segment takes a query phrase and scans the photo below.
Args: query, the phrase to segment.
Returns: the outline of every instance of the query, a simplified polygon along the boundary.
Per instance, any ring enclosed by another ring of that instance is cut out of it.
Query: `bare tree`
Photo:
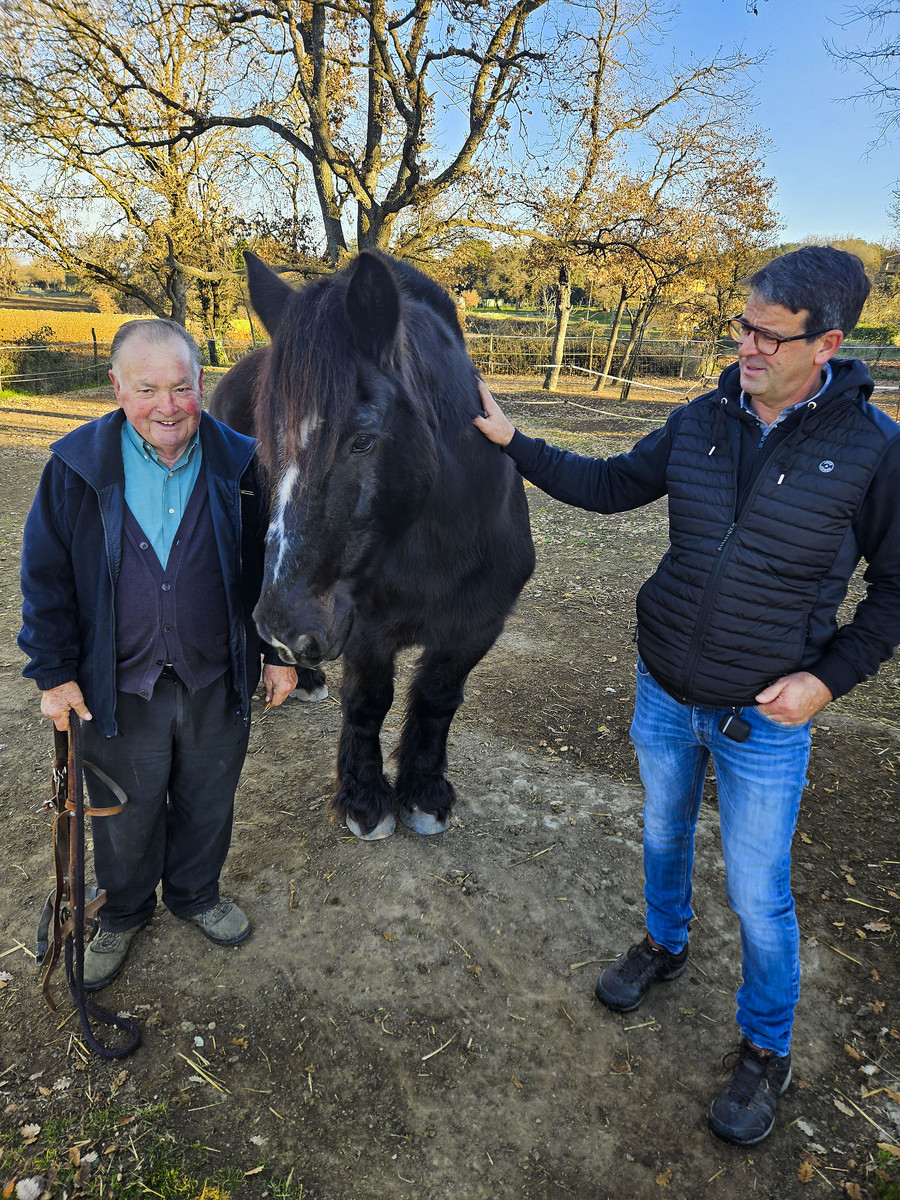
[[[688,233],[700,225],[711,194],[711,181],[745,160],[759,142],[756,133],[735,133],[734,122],[742,118],[747,88],[745,73],[752,61],[741,52],[719,53],[710,61],[689,61],[660,72],[647,51],[664,36],[667,11],[664,0],[610,0],[605,4],[585,5],[594,20],[583,22],[572,41],[566,94],[558,96],[561,130],[567,129],[568,167],[556,172],[552,183],[537,187],[530,178],[521,202],[536,218],[531,234],[542,245],[544,262],[557,261],[555,348],[543,387],[556,389],[571,306],[569,278],[577,259],[627,260],[616,281],[622,292],[619,319],[634,285],[647,300],[658,297],[689,264]],[[639,326],[651,310],[643,306],[635,319]],[[623,171],[626,160],[639,164]]]
[[[848,99],[856,100],[863,99],[873,104],[878,112],[880,121],[880,139],[891,140],[900,126],[900,80],[897,75],[900,64],[900,4],[893,0],[869,0],[865,3],[848,7],[844,27],[849,33],[861,28],[864,32],[862,39],[851,44],[841,45],[833,41],[827,44],[828,51],[836,60],[860,72],[864,81],[863,89]]]
[[[477,5],[455,0],[415,0],[401,13],[389,12],[384,0],[311,0],[298,4],[204,2],[182,10],[195,45],[210,63],[217,47],[220,79],[210,73],[204,88],[186,86],[181,93],[159,85],[141,59],[120,51],[119,38],[104,16],[90,25],[81,6],[74,16],[74,0],[33,0],[87,38],[97,54],[118,58],[118,89],[160,112],[158,119],[147,122],[139,145],[153,153],[204,142],[212,130],[251,130],[295,151],[306,163],[317,199],[330,260],[336,263],[349,245],[389,247],[400,214],[426,207],[468,175],[490,138],[502,134],[510,110],[522,97],[531,69],[543,59],[543,31],[536,18],[549,0],[483,0]],[[452,107],[458,132],[450,149],[437,145],[435,123]]]
[[[0,219],[21,244],[42,251],[83,278],[109,287],[154,311],[184,323],[192,289],[209,326],[221,321],[234,298],[236,207],[242,202],[241,188],[266,162],[233,129],[215,129],[202,139],[179,139],[178,106],[207,107],[234,73],[215,47],[212,25],[198,23],[182,0],[131,0],[125,11],[93,9],[72,0],[25,0],[21,5],[4,7],[0,37],[0,108],[4,133],[0,174]]]

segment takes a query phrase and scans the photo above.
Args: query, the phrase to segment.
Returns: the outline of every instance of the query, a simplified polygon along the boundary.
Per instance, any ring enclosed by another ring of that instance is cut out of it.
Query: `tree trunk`
[[[634,316],[628,345],[624,354],[620,374],[627,380],[623,384],[620,400],[624,401],[628,399],[634,372],[633,360],[636,361],[635,355],[642,345],[644,335],[654,304],[652,297],[644,303]]]
[[[208,337],[215,335],[215,325],[212,313],[213,298],[212,293],[212,286],[208,280],[197,279],[197,289],[201,312],[201,321],[204,332]]]
[[[186,327],[187,301],[187,286],[184,272],[175,258],[173,240],[167,232],[165,239],[167,246],[167,255],[165,260],[168,270],[164,282],[164,289],[170,304],[169,318],[179,324]]]
[[[611,327],[608,346],[601,372],[598,377],[592,390],[599,391],[605,377],[610,373],[612,361],[628,294],[626,285],[622,284],[620,298],[616,309]]]
[[[617,369],[620,376],[624,377],[636,345],[641,328],[641,322],[647,306],[643,305],[631,315],[631,322],[628,341]]]
[[[186,326],[187,304],[187,290],[183,272],[176,270],[169,275],[167,291],[170,298],[170,319],[182,326]]]
[[[547,371],[543,384],[543,391],[556,392],[563,358],[567,328],[571,311],[571,284],[570,275],[566,264],[560,264],[558,281],[555,291],[555,306],[556,324],[550,366]]]
[[[385,40],[385,0],[369,0],[370,21],[367,88],[367,111],[365,145],[359,172],[363,193],[372,200],[367,206],[357,198],[357,249],[376,247],[387,251],[389,245],[380,241],[381,211],[375,200],[382,171],[382,152],[385,116],[385,97],[378,43]]]

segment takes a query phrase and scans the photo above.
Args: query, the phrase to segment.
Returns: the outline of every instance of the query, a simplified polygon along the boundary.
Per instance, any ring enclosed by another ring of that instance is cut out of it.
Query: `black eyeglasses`
[[[727,320],[726,325],[731,336],[741,345],[752,333],[755,338],[757,350],[761,355],[768,356],[774,355],[783,343],[799,340],[813,339],[831,330],[823,330],[812,333],[803,333],[786,337],[779,337],[767,331],[761,330],[751,325],[738,316]]]

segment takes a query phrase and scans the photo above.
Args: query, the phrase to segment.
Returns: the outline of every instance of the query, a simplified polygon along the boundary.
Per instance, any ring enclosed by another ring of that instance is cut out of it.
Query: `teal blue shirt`
[[[162,566],[166,566],[170,550],[200,470],[202,451],[199,439],[199,430],[195,432],[185,452],[171,468],[160,460],[154,450],[126,419],[122,427],[121,441],[125,478],[125,497],[127,505],[151,544]]]

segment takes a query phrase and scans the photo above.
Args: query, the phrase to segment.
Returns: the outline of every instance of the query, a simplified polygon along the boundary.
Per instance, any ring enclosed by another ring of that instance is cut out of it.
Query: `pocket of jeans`
[[[640,656],[638,656],[636,669],[638,675],[645,678],[649,678],[650,674]]]
[[[801,729],[811,722],[802,722],[798,724],[794,724],[776,720],[770,717],[757,707],[755,711],[762,720],[767,723],[776,727],[786,729]]]

